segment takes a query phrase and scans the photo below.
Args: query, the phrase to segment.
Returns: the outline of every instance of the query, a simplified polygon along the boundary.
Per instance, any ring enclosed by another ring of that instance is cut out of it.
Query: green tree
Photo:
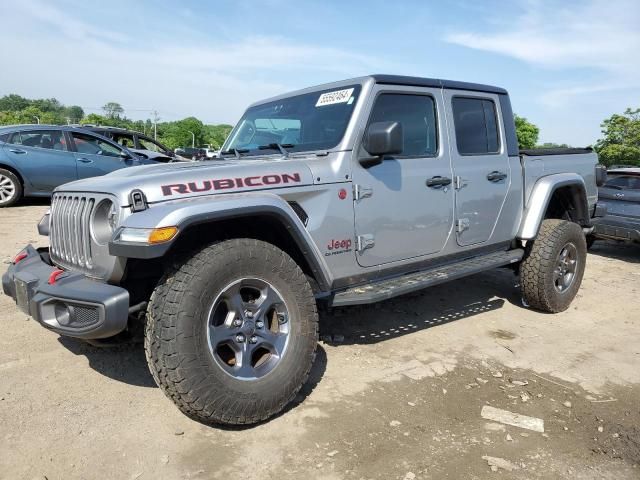
[[[119,103],[115,102],[107,102],[102,108],[106,117],[110,119],[119,119],[124,112],[123,107]]]
[[[514,114],[514,118],[517,136],[520,149],[534,149],[537,143],[539,135],[539,128],[534,124],[530,122],[525,118]]]
[[[58,100],[54,98],[48,99],[40,99],[32,100],[29,104],[34,107],[43,112],[60,113],[62,112],[64,107],[62,105]]]
[[[83,125],[88,124],[101,126],[104,125],[108,125],[109,123],[108,119],[104,116],[95,113],[91,113],[83,118],[79,123]]]
[[[5,112],[14,112],[22,110],[30,105],[30,100],[27,99],[16,94],[10,94],[4,96],[0,98],[0,111]]]
[[[231,131],[233,126],[224,124],[218,125],[204,125],[204,141],[203,143],[212,145],[213,148],[219,149],[222,145]]]
[[[63,113],[66,118],[68,118],[70,123],[79,123],[82,119],[84,117],[84,113],[83,109],[79,106],[74,105],[74,106],[65,107]]]
[[[205,143],[204,138],[205,129],[203,123],[194,117],[190,117],[174,122],[165,122],[158,125],[158,140],[168,147],[172,149],[179,147],[190,147],[193,141],[192,132],[195,136],[195,145],[198,146]]]
[[[636,109],[627,108],[623,114],[615,114],[606,120],[601,124],[603,137],[596,142],[595,149],[598,154],[600,162],[608,166],[615,164],[621,164],[640,165],[640,108]]]

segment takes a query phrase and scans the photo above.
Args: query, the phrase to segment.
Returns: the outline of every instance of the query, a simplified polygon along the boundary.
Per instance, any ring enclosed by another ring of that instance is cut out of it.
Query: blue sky
[[[599,137],[601,120],[628,107],[640,107],[640,0],[539,1],[535,0],[493,1],[317,1],[291,0],[181,1],[89,1],[1,0],[2,18],[0,33],[0,94],[15,93],[29,97],[55,97],[66,104],[79,104],[91,113],[108,101],[121,102],[130,118],[146,118],[156,108],[162,120],[173,120],[193,115],[209,123],[234,123],[248,104],[261,98],[310,85],[372,73],[406,74],[495,84],[509,89],[515,111],[541,127],[541,141],[561,142],[579,146],[593,143]]]

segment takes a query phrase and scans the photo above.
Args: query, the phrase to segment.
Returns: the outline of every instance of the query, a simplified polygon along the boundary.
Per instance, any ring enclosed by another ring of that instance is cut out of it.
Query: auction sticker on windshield
[[[341,90],[323,93],[318,99],[316,106],[317,107],[341,103],[347,103],[351,97],[354,90],[354,88],[350,88]]]

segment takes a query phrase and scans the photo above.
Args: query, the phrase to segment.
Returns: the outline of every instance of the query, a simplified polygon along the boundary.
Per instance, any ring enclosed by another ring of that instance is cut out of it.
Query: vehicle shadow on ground
[[[452,322],[463,320],[484,313],[500,309],[507,302],[523,308],[517,280],[512,271],[505,269],[497,269],[452,282],[443,284],[376,304],[353,307],[336,308],[321,315],[321,338],[329,344],[337,345],[372,344]]]
[[[88,359],[89,365],[93,370],[109,378],[135,386],[153,388],[157,387],[149,371],[146,360],[143,345],[141,344],[113,347],[96,347],[80,340],[68,337],[59,337],[58,340],[63,346],[76,355],[83,355]],[[278,416],[283,414],[295,408],[309,396],[322,379],[326,370],[327,356],[323,347],[318,345],[315,360],[307,380],[294,399]],[[228,427],[232,429],[250,428],[256,425]]]
[[[612,240],[597,240],[589,250],[589,253],[597,256],[615,259],[631,263],[640,263],[640,245],[629,243],[619,242]]]
[[[87,359],[91,368],[101,374],[112,379],[135,386],[155,388],[156,384],[147,366],[143,344],[128,345],[109,347],[95,347],[81,340],[69,337],[59,337],[58,340],[63,346],[76,355],[84,355]]]

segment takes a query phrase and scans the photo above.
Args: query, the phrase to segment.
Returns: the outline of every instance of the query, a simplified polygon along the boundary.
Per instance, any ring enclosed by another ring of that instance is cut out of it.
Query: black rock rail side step
[[[374,303],[380,301],[419,290],[431,286],[520,261],[525,253],[523,249],[515,249],[507,252],[499,252],[480,256],[454,263],[384,280],[371,284],[351,288],[335,295],[332,303],[333,307]]]

